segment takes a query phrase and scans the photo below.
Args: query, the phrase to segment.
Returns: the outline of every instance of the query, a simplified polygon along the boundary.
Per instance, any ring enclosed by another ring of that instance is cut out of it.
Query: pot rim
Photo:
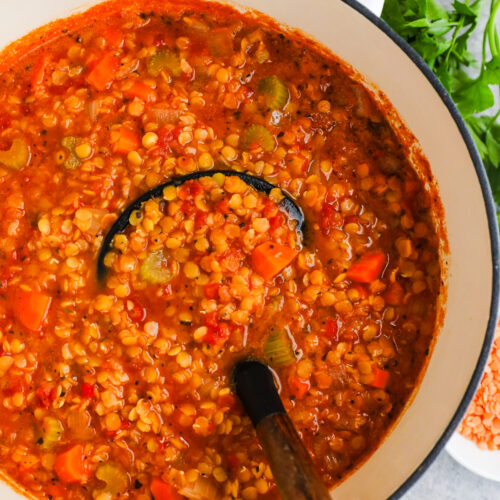
[[[487,216],[490,236],[490,242],[493,274],[489,320],[480,354],[473,375],[461,401],[450,422],[434,446],[421,463],[399,488],[392,493],[388,500],[395,500],[402,497],[419,479],[441,452],[461,421],[478,387],[488,360],[494,337],[499,309],[500,285],[500,259],[499,236],[496,209],[486,172],[472,137],[457,107],[444,87],[434,73],[419,54],[384,21],[363,5],[357,0],[341,0],[368,20],[399,46],[427,79],[441,99],[455,122],[464,141],[475,169],[480,186]]]

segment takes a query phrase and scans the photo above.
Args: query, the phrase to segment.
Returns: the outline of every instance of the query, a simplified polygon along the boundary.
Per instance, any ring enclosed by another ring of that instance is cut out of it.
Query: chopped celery
[[[149,59],[147,65],[147,69],[149,74],[154,77],[158,76],[163,69],[167,70],[172,76],[176,77],[180,75],[181,71],[180,60],[178,55],[172,51],[164,48],[156,51]]]
[[[24,140],[19,138],[14,138],[12,144],[9,150],[0,151],[0,164],[7,168],[15,170],[20,170],[28,165],[30,158],[30,152],[28,146]]]
[[[96,471],[96,477],[100,480],[106,482],[106,487],[98,492],[100,494],[104,494],[102,497],[107,498],[104,495],[109,494],[113,498],[119,497],[121,495],[126,492],[129,486],[129,478],[126,472],[120,466],[108,462],[98,467]]]
[[[295,362],[295,355],[291,341],[286,332],[279,330],[273,330],[269,335],[264,345],[264,352],[270,363],[275,366],[285,366]]]
[[[268,129],[261,125],[253,124],[244,131],[242,138],[242,147],[246,149],[252,149],[256,147],[256,145],[261,146],[264,151],[268,152],[272,152],[276,146],[276,142],[274,137]]]
[[[63,425],[58,419],[51,417],[45,417],[42,422],[42,426],[41,449],[51,449],[61,438],[64,431]]]
[[[284,84],[280,78],[274,75],[263,78],[258,85],[258,91],[266,96],[266,103],[269,108],[283,110],[289,99],[289,92],[288,87]]]
[[[174,273],[167,267],[167,260],[163,250],[157,250],[148,254],[146,258],[141,264],[139,274],[141,279],[151,284],[164,284],[170,281],[174,277]]]
[[[68,150],[69,154],[65,160],[63,164],[65,168],[69,170],[73,170],[77,168],[81,165],[81,161],[75,152],[75,149],[79,140],[75,137],[69,136],[62,139],[61,144],[64,148]]]

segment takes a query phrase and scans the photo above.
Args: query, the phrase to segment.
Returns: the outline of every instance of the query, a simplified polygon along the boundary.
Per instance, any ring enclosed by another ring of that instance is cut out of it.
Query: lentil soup
[[[296,34],[285,32],[271,22],[216,5],[136,1],[124,8],[118,1],[55,24],[38,39],[28,38],[0,61],[0,405],[0,470],[27,494],[49,499],[278,499],[272,475],[252,427],[231,390],[230,373],[235,361],[251,355],[267,361],[275,372],[283,403],[326,483],[333,487],[375,450],[414,393],[434,338],[440,285],[439,239],[433,226],[431,198],[408,161],[407,146],[396,137],[382,108],[342,62]],[[173,177],[210,169],[236,170],[261,177],[277,186],[268,196],[254,190],[237,177],[218,173],[169,188],[131,214],[129,227],[115,238],[105,261],[108,270],[104,284],[96,281],[96,260],[104,236],[124,208],[139,195]],[[304,240],[279,207],[284,191],[301,206],[307,222]]]

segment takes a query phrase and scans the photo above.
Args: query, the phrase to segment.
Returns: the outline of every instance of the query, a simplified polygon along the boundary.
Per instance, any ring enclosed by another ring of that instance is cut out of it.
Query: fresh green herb
[[[471,36],[475,31],[484,8],[489,4],[483,0],[463,1],[454,0],[449,10],[437,4],[435,0],[386,0],[382,14],[383,19],[399,34],[414,47],[435,73],[451,95],[470,130],[482,159],[488,175],[495,200],[500,206],[500,110],[494,115],[495,99],[500,93],[500,42],[495,20],[500,10],[500,0],[490,0],[489,5],[489,14],[482,41],[482,52],[480,61],[476,61],[467,48]],[[471,68],[476,68],[476,76],[471,76]]]

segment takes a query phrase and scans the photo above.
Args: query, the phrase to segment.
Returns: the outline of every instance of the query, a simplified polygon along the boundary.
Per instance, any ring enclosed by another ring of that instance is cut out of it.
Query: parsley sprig
[[[454,1],[448,11],[433,0],[385,0],[382,18],[398,33],[415,48],[435,73],[448,91],[456,104],[471,132],[486,169],[497,206],[500,206],[500,110],[495,113],[495,96],[500,96],[500,43],[496,23],[500,8],[500,0],[492,0]],[[489,8],[488,19],[483,34],[481,59],[477,61],[469,50],[470,38],[477,28],[483,9]]]

